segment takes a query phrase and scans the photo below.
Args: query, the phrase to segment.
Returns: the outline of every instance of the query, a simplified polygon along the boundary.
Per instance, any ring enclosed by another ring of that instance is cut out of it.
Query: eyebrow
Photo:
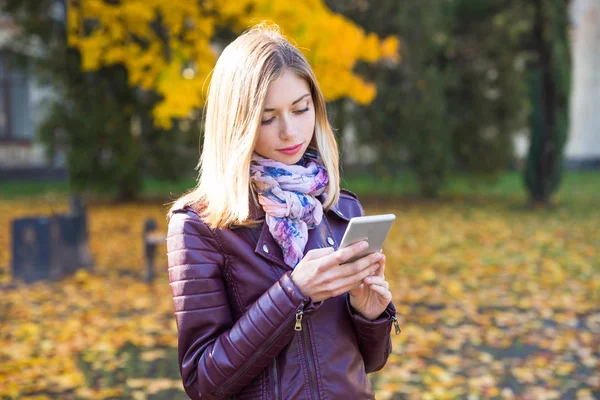
[[[303,95],[292,103],[292,106],[296,104],[306,97],[311,95],[308,93]],[[265,107],[264,112],[271,112],[276,110],[272,108],[271,108],[266,108]]]

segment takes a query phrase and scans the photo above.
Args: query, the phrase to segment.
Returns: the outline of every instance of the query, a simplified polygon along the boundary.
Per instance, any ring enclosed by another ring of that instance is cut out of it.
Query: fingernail
[[[364,250],[368,248],[368,243],[363,241],[362,243],[361,241],[360,250]]]

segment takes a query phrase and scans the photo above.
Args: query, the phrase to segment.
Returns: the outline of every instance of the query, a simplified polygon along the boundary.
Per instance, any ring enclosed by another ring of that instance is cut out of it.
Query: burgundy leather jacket
[[[376,321],[367,320],[351,308],[346,294],[315,304],[303,296],[290,277],[291,268],[284,263],[281,251],[264,223],[255,228],[239,227],[212,231],[191,208],[174,210],[170,221],[167,243],[170,280],[178,329],[178,346],[180,369],[185,390],[191,399],[345,399],[374,399],[373,391],[366,373],[382,369],[391,351],[390,333],[392,322],[396,323],[396,312],[392,302]],[[333,246],[337,249],[350,218],[362,214],[361,205],[353,194],[343,190],[338,204],[327,211],[320,225],[310,231],[305,253],[312,249]],[[253,208],[250,217],[260,217],[262,209]]]

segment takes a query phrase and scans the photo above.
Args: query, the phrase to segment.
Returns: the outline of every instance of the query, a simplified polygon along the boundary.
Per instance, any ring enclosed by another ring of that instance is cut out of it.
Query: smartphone
[[[381,249],[395,219],[395,214],[381,214],[383,215],[364,216],[351,218],[343,237],[339,248],[343,248],[364,240],[368,241],[369,247],[357,255],[345,262],[350,263],[367,255],[372,253],[377,252]]]

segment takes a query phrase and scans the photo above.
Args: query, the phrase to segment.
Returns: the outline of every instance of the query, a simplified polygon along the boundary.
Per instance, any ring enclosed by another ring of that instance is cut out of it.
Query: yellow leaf
[[[436,276],[435,272],[431,269],[428,268],[428,269],[423,270],[420,276],[421,279],[425,282],[433,282],[436,280]]]

